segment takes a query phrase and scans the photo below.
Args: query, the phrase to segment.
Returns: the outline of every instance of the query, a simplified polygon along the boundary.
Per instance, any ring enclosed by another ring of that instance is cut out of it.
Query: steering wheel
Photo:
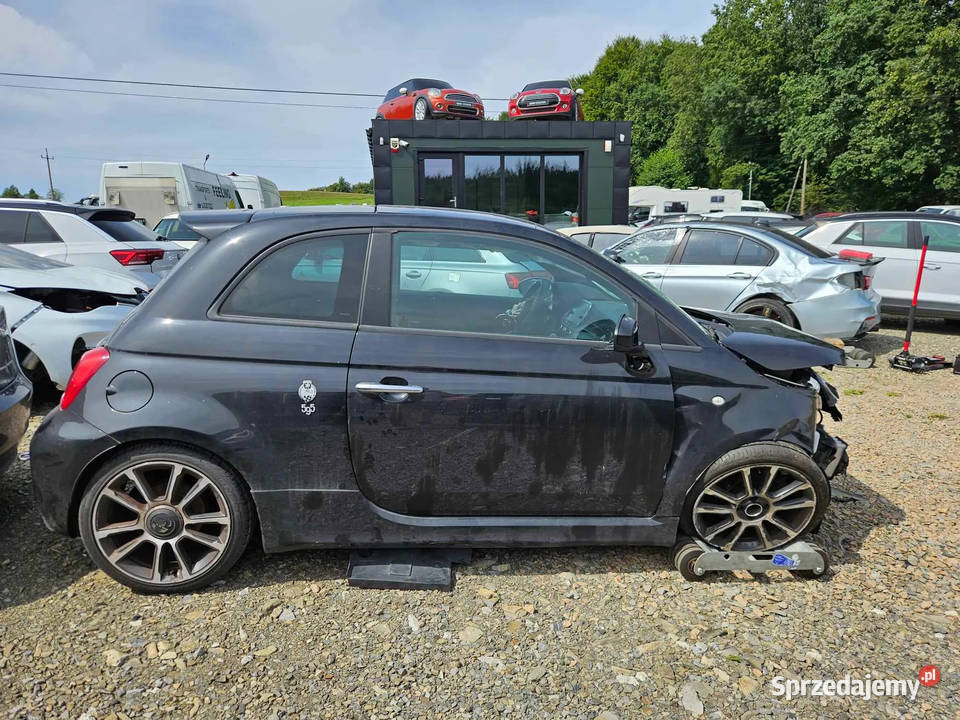
[[[546,313],[551,309],[548,305],[548,301],[552,298],[552,282],[549,278],[536,277],[524,280],[521,284],[520,290],[524,297],[523,301],[519,304],[520,308],[513,330],[519,334],[526,334],[530,333],[540,335],[546,331]],[[536,327],[535,323],[539,323],[540,327]]]

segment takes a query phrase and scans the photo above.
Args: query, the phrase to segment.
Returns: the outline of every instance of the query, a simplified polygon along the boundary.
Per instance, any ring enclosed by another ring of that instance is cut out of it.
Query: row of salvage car
[[[121,209],[105,209],[43,201],[6,200],[0,203],[0,308],[4,309],[17,360],[33,382],[51,382],[62,390],[79,356],[111,332],[160,280],[185,252],[182,247],[153,233],[134,220],[133,212]]]

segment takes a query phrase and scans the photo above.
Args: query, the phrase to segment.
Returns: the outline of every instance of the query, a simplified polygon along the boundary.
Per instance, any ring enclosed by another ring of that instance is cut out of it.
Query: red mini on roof
[[[584,93],[579,87],[575,91],[567,80],[554,80],[530,83],[509,99],[509,119],[535,119],[539,118],[556,119],[583,120],[583,114],[578,97]]]
[[[479,96],[473,93],[453,88],[449,83],[435,79],[421,78],[412,78],[389,90],[377,111],[376,119],[412,119],[421,120],[433,117],[452,117],[484,119],[484,106]]]

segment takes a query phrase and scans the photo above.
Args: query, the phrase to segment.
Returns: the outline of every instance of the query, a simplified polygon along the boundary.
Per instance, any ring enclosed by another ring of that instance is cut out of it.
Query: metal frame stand
[[[798,576],[813,579],[825,576],[829,569],[829,556],[823,548],[811,542],[798,539],[784,547],[768,551],[731,551],[714,548],[697,539],[681,538],[674,547],[671,559],[686,580],[702,580],[710,572],[744,570],[754,573],[776,570],[788,570]]]

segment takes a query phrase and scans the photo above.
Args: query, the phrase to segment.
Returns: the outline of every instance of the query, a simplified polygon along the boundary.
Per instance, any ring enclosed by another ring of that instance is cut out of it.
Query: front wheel
[[[761,443],[742,447],[725,454],[708,469],[688,494],[680,524],[686,533],[700,538],[710,545],[723,550],[746,551],[765,551],[786,545],[820,523],[828,505],[830,496],[829,486],[824,474],[809,455],[789,445],[774,443]]]
[[[416,100],[414,107],[414,119],[419,120],[424,120],[429,118],[430,111],[429,110],[429,103],[426,98],[421,97]]]
[[[205,586],[222,576],[233,566],[245,549],[251,533],[252,513],[247,495],[235,474],[211,456],[172,445],[158,444],[133,449],[116,457],[101,468],[83,495],[79,510],[79,530],[86,550],[97,566],[114,579],[141,593],[186,592]]]
[[[746,301],[735,309],[735,312],[757,315],[767,319],[774,320],[790,327],[798,327],[798,323],[786,304],[776,298],[764,297],[760,297]]]

